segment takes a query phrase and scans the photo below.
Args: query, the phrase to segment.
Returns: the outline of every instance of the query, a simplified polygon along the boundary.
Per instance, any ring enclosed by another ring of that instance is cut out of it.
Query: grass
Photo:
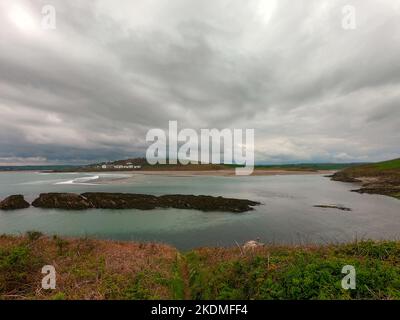
[[[319,247],[270,247],[257,249],[244,256],[238,248],[228,249],[199,249],[189,253],[188,258],[191,278],[190,283],[192,290],[193,298],[198,299],[400,299],[400,244],[396,242],[376,242],[369,241],[344,245]],[[357,290],[344,290],[341,286],[341,281],[345,275],[340,272],[345,265],[353,265],[356,269]]]
[[[177,252],[175,248],[160,244],[153,244],[125,243],[84,239],[62,239],[58,237],[22,237],[0,236],[0,299],[155,299],[171,298],[172,284],[175,280],[175,276],[172,271],[176,261]],[[57,272],[57,290],[41,290],[41,283],[42,276],[41,268],[47,264],[53,265]]]
[[[399,170],[400,168],[400,159],[393,159],[395,160],[391,160],[382,162],[372,165],[372,167],[374,167],[378,169],[379,170]]]
[[[382,162],[361,165],[357,166],[353,166],[345,169],[342,172],[347,175],[355,178],[360,177],[370,177],[389,176],[387,177],[394,176],[400,176],[400,159],[391,160]]]
[[[53,300],[76,299],[400,299],[400,241],[367,241],[338,245],[316,246],[267,246],[244,252],[238,248],[200,248],[183,254],[168,245],[119,242],[84,239],[62,239],[58,237],[48,238],[36,232],[23,237],[0,236],[0,299],[46,299]],[[53,265],[57,272],[57,286],[55,290],[41,290],[41,267],[47,264]],[[353,265],[356,269],[356,282],[357,286],[355,290],[344,290],[341,286],[341,281],[345,275],[340,272],[345,265]]]

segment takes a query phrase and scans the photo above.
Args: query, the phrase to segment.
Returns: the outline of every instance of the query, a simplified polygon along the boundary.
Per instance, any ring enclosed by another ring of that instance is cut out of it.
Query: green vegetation
[[[370,165],[372,166],[370,167],[374,167],[378,169],[379,170],[399,170],[400,168],[400,159],[393,159],[395,160],[391,160],[378,163]]]
[[[296,170],[307,171],[330,170],[339,170],[353,166],[358,164],[340,163],[306,163],[304,164],[297,164],[275,165],[259,165],[255,166],[255,169],[259,169],[266,170],[270,169],[273,170]]]
[[[373,177],[384,176],[399,175],[400,171],[400,159],[395,159],[393,160],[385,161],[376,163],[366,164],[355,166],[350,167],[343,170],[342,173],[346,174],[351,177],[355,178],[360,177]]]
[[[265,246],[246,250],[239,248],[201,248],[182,254],[175,249],[166,245],[116,242],[85,239],[74,239],[48,238],[43,236],[23,237],[0,236],[0,299],[46,299],[53,300],[76,299],[400,299],[400,241],[365,241],[339,245],[317,246]],[[42,276],[41,269],[44,264],[53,264],[57,269],[57,287],[54,291],[40,289]],[[356,270],[356,290],[344,290],[340,284],[344,276],[341,271],[345,265],[353,265]]]
[[[193,297],[197,299],[400,299],[400,244],[395,242],[376,242],[369,241],[337,246],[315,247],[272,247],[256,249],[248,254],[242,254],[239,249],[200,249],[189,253],[188,258],[191,277],[190,281]],[[357,272],[356,281],[357,285],[355,290],[344,290],[341,286],[341,281],[344,276],[341,272],[344,265],[351,265],[355,267]]]

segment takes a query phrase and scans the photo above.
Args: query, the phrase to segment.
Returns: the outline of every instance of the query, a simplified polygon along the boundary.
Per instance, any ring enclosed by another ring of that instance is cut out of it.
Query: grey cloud
[[[255,128],[257,162],[320,161],[372,161],[398,156],[400,136],[400,65],[400,11],[395,0],[386,0],[379,3],[373,0],[333,1],[248,0],[189,1],[185,0],[136,2],[98,0],[85,3],[77,1],[51,1],[57,12],[57,30],[50,31],[19,30],[8,15],[13,5],[26,6],[38,20],[41,6],[49,1],[22,1],[1,1],[0,26],[0,159],[46,159],[50,162],[92,161],[142,155],[146,147],[145,136],[148,129],[168,126],[168,120],[178,120],[181,127],[202,128]],[[341,29],[342,6],[353,3],[357,11],[357,29],[349,31]],[[263,19],[267,15],[258,8],[275,2],[276,6],[269,21]]]

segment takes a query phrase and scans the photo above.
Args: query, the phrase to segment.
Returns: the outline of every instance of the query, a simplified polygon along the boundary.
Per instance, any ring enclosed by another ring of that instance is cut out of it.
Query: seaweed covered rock
[[[82,196],[92,203],[95,208],[106,209],[133,209],[150,210],[159,207],[158,202],[158,198],[152,195],[138,194],[116,193],[103,193],[89,192],[87,193],[83,193]]]
[[[227,198],[222,197],[186,195],[168,195],[158,196],[142,194],[114,193],[106,193],[88,192],[80,195],[68,193],[53,193],[41,194],[31,205],[42,208],[52,208],[78,210],[91,208],[106,209],[132,209],[149,210],[157,208],[165,208],[188,209],[206,211],[243,212],[253,210],[253,207],[260,203],[248,200]]]
[[[191,209],[205,211],[214,211],[233,212],[238,213],[253,210],[253,206],[259,205],[260,203],[253,201],[243,199],[225,198],[221,196],[217,197],[201,195],[196,196],[194,195],[164,195],[159,197],[159,206],[165,208],[170,208],[168,207],[183,209]]]
[[[3,210],[11,210],[24,209],[30,207],[30,204],[25,200],[23,195],[11,195],[0,202],[0,209]]]
[[[32,202],[33,207],[46,208],[51,208],[71,210],[78,210],[94,208],[92,203],[82,196],[77,194],[71,193],[42,193],[37,199]]]

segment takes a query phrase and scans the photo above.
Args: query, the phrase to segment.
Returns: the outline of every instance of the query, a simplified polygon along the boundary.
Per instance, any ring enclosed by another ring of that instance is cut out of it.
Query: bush
[[[0,293],[6,293],[12,291],[19,291],[24,285],[27,281],[27,277],[29,270],[31,266],[30,261],[30,253],[28,248],[24,246],[17,246],[9,249],[0,249]]]
[[[42,233],[38,231],[27,231],[26,234],[28,238],[28,240],[32,242],[37,240],[44,235],[42,234],[44,233]]]

